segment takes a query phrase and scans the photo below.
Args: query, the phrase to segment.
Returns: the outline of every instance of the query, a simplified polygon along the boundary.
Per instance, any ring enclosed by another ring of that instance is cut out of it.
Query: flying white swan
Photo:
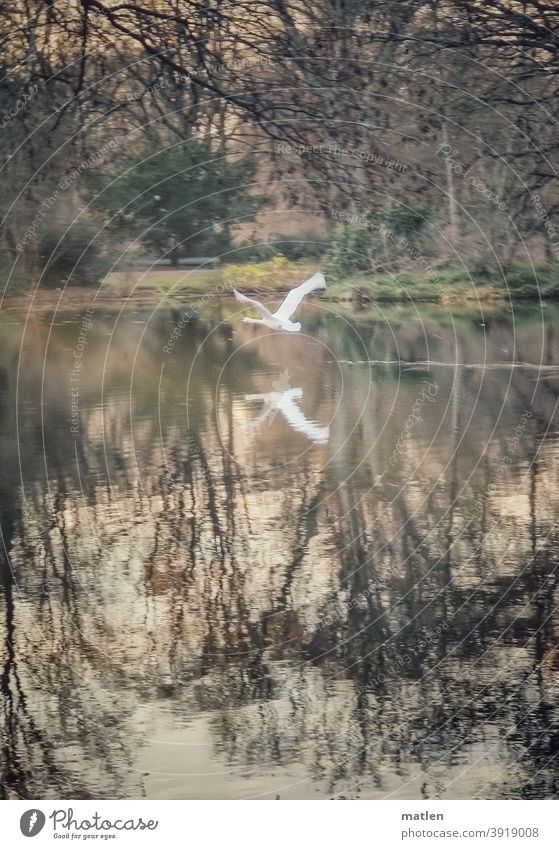
[[[259,426],[265,419],[272,420],[276,411],[281,413],[293,429],[306,435],[312,442],[325,444],[329,437],[329,427],[320,425],[306,418],[297,403],[303,396],[302,388],[289,388],[282,391],[275,391],[263,394],[251,394],[243,396],[247,402],[263,402],[263,411],[250,422],[247,427],[253,429]]]
[[[289,292],[275,313],[271,313],[263,304],[256,300],[240,293],[236,289],[234,290],[237,301],[250,305],[259,311],[263,317],[256,319],[247,317],[243,318],[243,323],[261,324],[271,328],[292,332],[298,332],[301,328],[300,322],[292,322],[290,319],[304,296],[318,289],[326,289],[325,276],[319,272]]]

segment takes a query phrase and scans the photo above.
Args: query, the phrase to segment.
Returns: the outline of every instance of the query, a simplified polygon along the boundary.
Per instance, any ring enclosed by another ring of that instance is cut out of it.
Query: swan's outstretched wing
[[[237,301],[247,304],[256,309],[261,313],[264,318],[271,319],[273,320],[273,317],[271,313],[263,304],[258,301],[243,294],[234,289],[235,296]]]
[[[276,412],[279,408],[278,403],[285,391],[288,392],[292,398],[302,398],[302,389],[291,389],[280,391],[274,391],[262,394],[245,394],[244,399],[248,402],[263,402],[262,412],[247,423],[246,428],[251,429],[257,428],[261,423],[267,419],[270,424],[273,419]]]
[[[329,426],[323,427],[314,422],[307,419],[294,399],[302,397],[302,391],[299,389],[292,389],[282,393],[276,404],[277,409],[279,409],[293,429],[299,432],[303,433],[313,441],[319,443],[326,443],[329,437]]]
[[[275,318],[282,321],[287,321],[297,308],[304,296],[315,290],[326,288],[325,279],[323,274],[318,272],[297,287],[291,290],[274,314]]]

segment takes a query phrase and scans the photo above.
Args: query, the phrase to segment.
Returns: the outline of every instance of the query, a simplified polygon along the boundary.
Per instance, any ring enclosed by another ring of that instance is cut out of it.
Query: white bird
[[[329,436],[329,427],[319,425],[315,422],[306,418],[297,403],[303,396],[303,389],[291,387],[282,391],[275,391],[263,394],[252,394],[243,396],[247,402],[263,402],[263,408],[261,414],[255,417],[247,426],[251,429],[256,429],[266,418],[271,422],[276,411],[279,411],[294,430],[304,434],[312,441],[316,443],[327,443]]]
[[[318,289],[326,289],[325,276],[319,272],[289,292],[275,313],[271,313],[263,304],[256,300],[240,293],[236,289],[234,290],[237,301],[250,305],[259,311],[263,317],[256,319],[247,317],[243,318],[243,323],[260,324],[275,329],[293,332],[298,332],[301,328],[300,322],[294,322],[290,319],[304,296]]]

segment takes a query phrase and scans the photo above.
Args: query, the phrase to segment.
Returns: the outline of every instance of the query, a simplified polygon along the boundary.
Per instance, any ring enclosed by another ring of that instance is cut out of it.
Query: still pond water
[[[1,792],[5,798],[549,798],[559,792],[559,536],[557,525],[559,502],[559,307],[521,306],[499,312],[436,308],[375,308],[357,315],[330,305],[302,308],[303,334],[289,335],[242,326],[235,306],[222,302],[185,323],[180,310],[108,312],[93,305],[91,314],[32,316],[8,310],[0,315],[0,424],[3,555],[0,586],[1,692]]]

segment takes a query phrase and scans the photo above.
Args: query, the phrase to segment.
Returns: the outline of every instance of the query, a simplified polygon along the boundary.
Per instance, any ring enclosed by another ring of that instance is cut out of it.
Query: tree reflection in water
[[[33,319],[26,329],[14,319],[3,328],[1,358],[2,498],[2,793],[5,798],[325,796],[400,797],[548,797],[557,794],[559,635],[557,616],[557,375],[554,370],[467,367],[504,361],[503,348],[515,352],[516,362],[539,363],[559,363],[553,310],[542,329],[535,309],[514,318],[487,318],[483,329],[475,315],[425,312],[419,321],[401,311],[352,319],[314,314],[306,337],[232,330],[225,307],[190,324],[170,356],[163,351],[175,318],[167,312],[113,316],[96,312],[79,374],[80,431],[71,433],[69,376],[80,317]],[[244,395],[266,395],[284,370],[302,393],[299,403],[306,419],[330,430],[327,444],[315,444],[279,415],[251,430],[254,407]],[[435,402],[424,406],[389,459],[427,379],[438,386]],[[428,359],[447,365],[412,368],[393,361],[422,362]]]

